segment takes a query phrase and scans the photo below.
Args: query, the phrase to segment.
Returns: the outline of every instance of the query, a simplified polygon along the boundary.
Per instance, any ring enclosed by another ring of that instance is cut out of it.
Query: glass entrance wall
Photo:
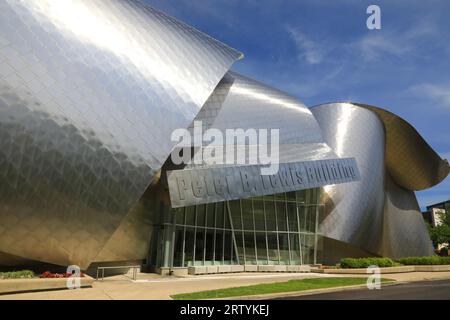
[[[222,202],[172,209],[163,227],[167,245],[164,248],[163,267],[186,267],[196,265],[255,264],[282,264],[286,265],[313,264],[317,262],[317,246],[319,239],[317,232],[319,215],[322,206],[319,202],[321,189],[311,189],[293,192]]]

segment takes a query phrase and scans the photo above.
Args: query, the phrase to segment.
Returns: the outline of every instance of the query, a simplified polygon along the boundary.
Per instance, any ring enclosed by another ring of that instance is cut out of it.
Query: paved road
[[[347,300],[351,299],[362,300],[377,300],[396,299],[409,300],[422,299],[427,300],[431,299],[436,300],[450,300],[450,280],[440,280],[438,281],[424,281],[387,286],[383,287],[379,290],[360,289],[345,291],[319,294],[282,298],[276,300],[280,300],[284,299],[288,300]]]

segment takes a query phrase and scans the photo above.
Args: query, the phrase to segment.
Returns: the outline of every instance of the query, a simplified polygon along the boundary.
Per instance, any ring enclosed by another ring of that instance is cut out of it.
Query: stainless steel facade
[[[399,186],[389,174],[386,176],[385,199],[383,214],[384,219],[383,227],[382,245],[380,251],[382,255],[396,258],[399,257],[412,256],[433,255],[434,252],[430,242],[429,234],[413,191],[407,190]]]
[[[234,61],[242,57],[241,53],[182,23],[135,0],[87,0],[65,1],[39,0],[0,0],[0,265],[39,261],[64,266],[76,264],[85,269],[93,263],[149,259],[165,240],[159,231],[171,209],[166,173],[173,169],[167,160],[174,145],[170,138],[173,129],[190,127],[194,119],[204,121],[205,128],[230,129],[280,129],[280,164],[311,162],[317,167],[323,161],[342,161],[354,158],[359,173],[341,185],[324,186],[326,212],[319,229],[325,236],[373,253],[394,256],[432,253],[424,227],[417,218],[417,204],[412,191],[430,187],[445,178],[449,171],[448,163],[439,158],[411,126],[398,117],[378,108],[353,104],[335,104],[309,109],[291,96],[228,70]],[[237,170],[230,168],[188,165],[184,170]],[[258,196],[266,193],[254,192],[243,196]],[[208,201],[216,202],[228,199],[215,198]],[[404,146],[401,153],[396,144]],[[420,158],[413,150],[422,152]]]
[[[324,142],[320,128],[312,113],[302,102],[286,93],[234,72],[228,72],[221,81],[194,120],[202,121],[204,129],[213,128],[223,132],[229,129],[257,130],[262,129],[279,129],[279,163],[286,163],[300,161],[311,161],[338,158],[328,145]],[[188,167],[194,167],[196,164],[189,164]],[[223,143],[230,143],[229,140]],[[238,144],[238,142],[230,142]],[[210,145],[214,145],[213,141]]]
[[[332,185],[324,187],[326,196],[325,201],[326,209],[320,228],[324,236],[344,242],[371,252],[378,252],[380,237],[382,233],[383,219],[382,215],[384,199],[384,178],[385,164],[384,160],[385,152],[384,142],[385,138],[383,125],[376,115],[369,111],[349,104],[331,104],[310,108],[321,127],[325,141],[341,157],[355,157],[360,171],[361,181],[342,185]]]
[[[433,249],[413,191],[437,184],[447,176],[450,170],[447,162],[441,159],[406,121],[382,109],[372,106],[348,103],[333,103],[316,106],[311,109],[321,126],[325,140],[339,156],[352,156],[356,159],[361,175],[361,181],[352,184],[328,186],[324,188],[326,193],[324,218],[320,225],[322,234],[326,237],[338,240],[376,255],[387,256],[395,258],[406,256],[433,255]]]
[[[176,128],[188,126],[229,67],[241,54],[206,35],[164,14],[133,0],[90,1],[0,0],[0,252],[61,265],[77,264],[84,268],[95,258],[125,216],[135,204],[164,162],[174,143],[170,139],[171,132]]]
[[[355,103],[355,105],[368,109],[377,114],[383,122],[386,133],[386,165],[389,172],[398,185],[408,190],[412,190],[416,191],[429,188],[443,181],[448,175],[450,166],[447,160],[441,158],[409,123],[389,111],[373,106]]]
[[[211,142],[196,152],[204,152],[219,146],[226,148],[231,145],[236,150],[245,150],[245,163],[229,165],[224,161],[220,164],[202,164],[190,163],[182,170],[168,171],[168,179],[172,205],[176,207],[204,203],[222,201],[246,197],[279,193],[359,180],[359,173],[353,158],[339,159],[324,141],[319,125],[310,110],[302,103],[292,96],[234,72],[228,72],[216,88],[194,120],[201,121],[203,134],[208,129],[213,128],[224,136],[230,130],[255,131],[277,129],[279,137],[277,144],[279,156],[275,161],[279,167],[278,175],[260,175],[261,168],[268,167],[248,152],[251,146],[241,145],[243,142],[236,139]],[[225,191],[218,192],[214,186],[217,179],[222,181]],[[271,148],[272,140],[256,142],[267,143],[267,149]],[[193,186],[202,184],[200,195]],[[194,138],[197,134],[191,124],[190,129]],[[197,138],[205,140],[203,136]]]

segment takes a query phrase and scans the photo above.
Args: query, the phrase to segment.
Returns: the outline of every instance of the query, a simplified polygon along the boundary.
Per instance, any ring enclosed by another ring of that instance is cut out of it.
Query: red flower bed
[[[72,276],[72,274],[70,273],[52,273],[48,271],[45,272],[39,275],[40,278],[67,278]],[[84,274],[82,273],[80,273],[80,277],[84,277]]]

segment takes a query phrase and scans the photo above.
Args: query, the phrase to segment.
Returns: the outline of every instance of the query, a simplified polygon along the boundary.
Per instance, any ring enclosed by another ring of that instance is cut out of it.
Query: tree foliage
[[[444,214],[443,218],[443,222],[441,225],[434,227],[429,226],[429,229],[430,237],[435,247],[436,247],[441,244],[446,244],[444,243],[450,244],[450,212],[448,211]]]

